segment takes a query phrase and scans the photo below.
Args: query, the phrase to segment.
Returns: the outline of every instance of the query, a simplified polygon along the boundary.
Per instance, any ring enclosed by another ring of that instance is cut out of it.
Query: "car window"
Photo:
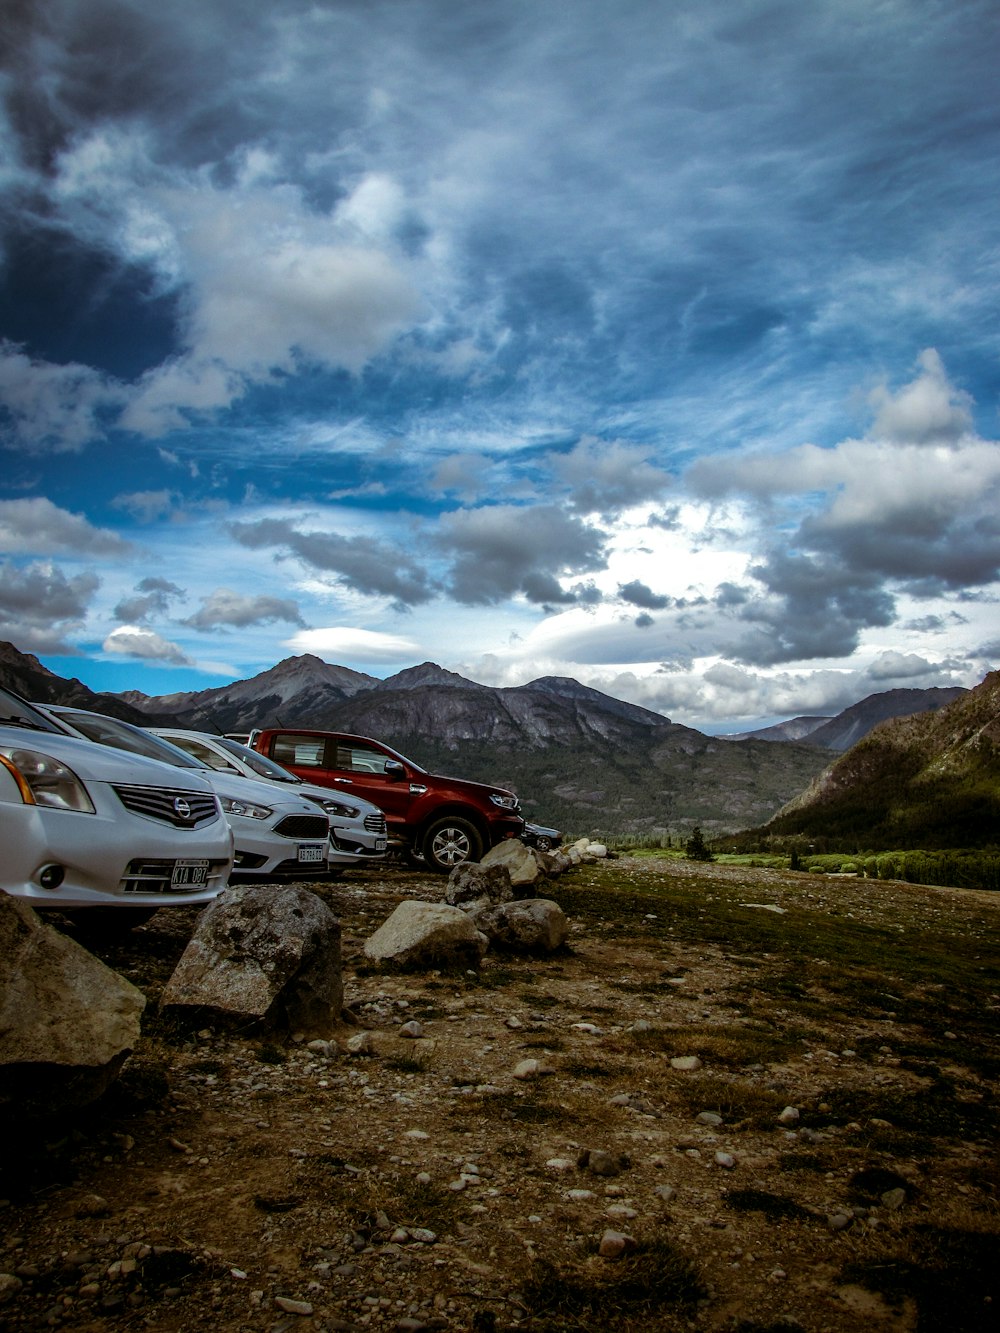
[[[102,714],[96,714],[82,710],[61,708],[56,715],[64,719],[70,726],[90,740],[184,768],[194,768],[202,770],[204,766],[177,746],[128,723]]]
[[[324,768],[325,741],[320,737],[307,737],[291,735],[278,735],[273,742],[272,756],[278,763],[303,767]]]
[[[335,767],[352,771],[375,774],[385,774],[386,755],[382,751],[360,744],[351,744],[337,743],[336,748],[336,760]]]
[[[172,735],[166,738],[205,765],[215,770],[241,774],[241,770],[224,756],[197,739],[185,736]]]
[[[294,785],[301,785],[301,780],[278,763],[254,750],[227,737],[220,737],[217,743],[238,758],[257,775],[273,781],[279,781]]]

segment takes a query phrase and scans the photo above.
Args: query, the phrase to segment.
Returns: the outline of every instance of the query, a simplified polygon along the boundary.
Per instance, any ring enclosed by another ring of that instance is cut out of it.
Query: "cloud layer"
[[[151,5],[147,0],[41,0],[10,15],[0,117],[0,633],[27,650],[80,657],[78,675],[132,662],[140,689],[162,665],[193,687],[231,669],[246,675],[311,642],[380,674],[426,656],[498,684],[564,673],[705,726],[818,708],[895,683],[974,683],[998,643],[998,220],[992,181],[999,136],[994,60],[1000,15],[988,0],[801,5],[790,0],[630,0],[553,6],[389,0]]]

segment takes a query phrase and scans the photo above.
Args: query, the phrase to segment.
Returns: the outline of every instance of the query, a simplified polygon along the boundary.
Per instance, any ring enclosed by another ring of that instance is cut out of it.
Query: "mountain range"
[[[1000,845],[1000,672],[990,672],[983,682],[940,708],[883,721],[825,769],[757,833],[757,846],[775,846],[794,839],[806,839],[819,850],[843,851],[924,848],[980,848]]]
[[[70,704],[112,714],[142,725],[176,725],[215,732],[245,733],[255,726],[310,726],[377,736],[429,769],[508,786],[519,793],[527,819],[594,836],[684,837],[698,824],[707,838],[763,825],[804,790],[828,765],[831,750],[903,708],[936,710],[967,691],[891,691],[869,697],[832,719],[821,719],[805,741],[710,736],[564,677],[543,677],[521,687],[498,688],[481,685],[427,662],[382,680],[307,655],[291,657],[252,678],[201,691],[149,696],[136,691],[96,695],[79,681],[62,679],[10,643],[0,643],[0,681],[31,700]]]

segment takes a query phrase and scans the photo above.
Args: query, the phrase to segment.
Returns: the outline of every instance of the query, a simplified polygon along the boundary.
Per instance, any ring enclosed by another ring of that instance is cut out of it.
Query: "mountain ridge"
[[[828,766],[762,828],[754,831],[762,840],[797,838],[825,842],[831,850],[850,850],[852,845],[873,849],[982,847],[1000,842],[1000,670],[989,673],[980,684],[937,709],[883,720],[855,745]]]

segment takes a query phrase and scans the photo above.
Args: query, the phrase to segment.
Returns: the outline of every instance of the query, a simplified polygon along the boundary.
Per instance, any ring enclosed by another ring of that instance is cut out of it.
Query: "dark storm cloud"
[[[578,600],[573,592],[564,592],[558,578],[600,570],[605,564],[605,537],[601,532],[557,507],[542,505],[527,509],[511,505],[498,505],[477,510],[464,510],[446,514],[441,518],[436,544],[452,561],[448,590],[457,601],[469,605],[492,605],[519,594],[540,605],[568,605]]]
[[[375,538],[363,537],[346,538],[335,533],[302,531],[286,520],[264,519],[253,523],[234,523],[229,526],[230,534],[243,546],[256,550],[273,548],[296,557],[309,567],[326,574],[332,574],[358,592],[390,598],[399,607],[414,606],[429,601],[436,593],[425,569],[406,555]]]
[[[243,595],[226,588],[217,588],[206,598],[198,611],[183,622],[193,628],[206,631],[224,627],[242,628],[281,621],[301,626],[305,625],[296,603],[289,599],[282,599],[264,595],[251,596]]]
[[[74,653],[74,649],[67,645],[66,638],[79,631],[100,581],[94,573],[86,572],[71,576],[48,564],[36,563],[21,569],[4,560],[0,565],[0,637],[15,642],[22,651],[50,653]]]
[[[127,624],[140,624],[153,616],[166,614],[173,600],[182,599],[185,595],[181,588],[167,580],[155,577],[148,577],[136,584],[135,595],[121,599],[114,609],[112,614],[120,621]]]
[[[847,657],[857,648],[862,628],[890,626],[894,618],[895,602],[877,574],[864,576],[846,567],[783,551],[772,552],[763,563],[753,566],[749,572],[767,589],[768,596],[745,600],[738,613],[738,618],[754,627],[735,642],[733,656],[739,661],[760,666],[803,660]]]
[[[619,585],[618,592],[619,597],[630,604],[649,610],[662,610],[673,604],[673,598],[655,594],[647,585],[638,580],[634,580],[624,585]]]

